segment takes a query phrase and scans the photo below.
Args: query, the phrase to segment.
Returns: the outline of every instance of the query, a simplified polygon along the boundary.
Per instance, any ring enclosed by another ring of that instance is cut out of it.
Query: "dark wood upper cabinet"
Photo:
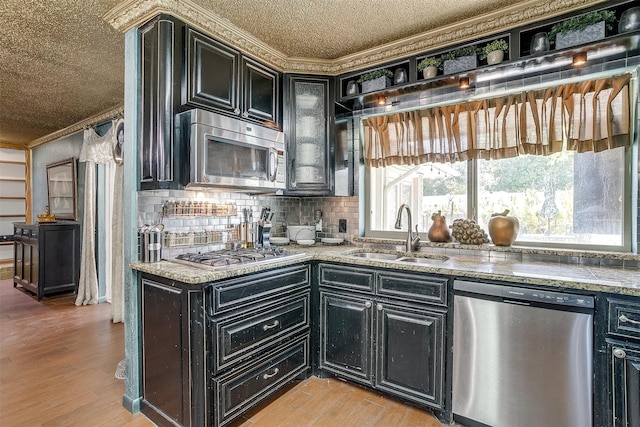
[[[242,58],[242,73],[244,77],[243,84],[243,100],[242,117],[268,122],[279,123],[279,96],[280,90],[279,77],[278,73],[244,56]]]
[[[186,34],[187,58],[186,62],[185,87],[182,101],[185,105],[211,109],[272,127],[280,128],[280,77],[279,73],[243,55],[238,51],[188,27]]]
[[[239,73],[238,52],[188,27],[187,32],[187,87],[185,103],[206,107],[212,107],[232,111],[236,115],[240,113],[238,102],[238,85]]]
[[[174,137],[174,116],[180,101],[182,57],[183,53],[182,31],[183,23],[170,16],[160,15],[141,28],[142,86],[140,161],[140,190],[180,188],[186,183],[187,168],[184,162],[186,147],[180,146]]]

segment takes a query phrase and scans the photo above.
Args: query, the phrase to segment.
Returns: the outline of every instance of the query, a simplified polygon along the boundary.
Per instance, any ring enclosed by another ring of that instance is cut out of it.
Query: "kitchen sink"
[[[347,255],[361,258],[373,259],[390,260],[395,260],[400,257],[396,254],[389,253],[371,252],[360,252],[356,253],[350,253]]]
[[[393,251],[388,252],[366,251],[357,251],[355,252],[349,252],[344,254],[353,257],[400,262],[419,264],[431,264],[435,262],[442,262],[447,261],[449,257],[441,255],[418,253],[412,253]]]
[[[401,257],[396,259],[395,261],[402,262],[412,263],[417,264],[432,264],[435,262],[443,262],[448,260],[448,257],[444,256],[431,256],[425,257],[421,256],[419,257]]]

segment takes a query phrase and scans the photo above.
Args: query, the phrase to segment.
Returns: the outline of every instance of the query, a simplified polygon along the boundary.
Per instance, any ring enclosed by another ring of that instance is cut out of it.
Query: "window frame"
[[[627,72],[632,75],[629,83],[630,91],[630,99],[631,145],[625,149],[624,160],[625,167],[623,184],[624,204],[623,232],[621,245],[574,245],[565,243],[531,242],[515,241],[514,246],[526,248],[555,249],[560,249],[580,251],[598,251],[636,253],[637,249],[638,233],[638,179],[632,179],[638,176],[638,136],[640,132],[638,121],[638,67],[634,67],[604,72],[587,74],[577,77],[561,79],[536,85],[527,85],[510,90],[488,91],[471,97],[451,99],[441,102],[436,102],[408,108],[397,108],[385,107],[383,111],[361,116],[358,122],[360,141],[364,142],[364,129],[362,118],[384,115],[393,112],[420,109],[442,105],[448,105],[482,98],[500,96],[524,90],[532,90],[542,86],[548,87],[557,84],[564,84],[617,75]],[[367,237],[387,239],[405,239],[407,232],[406,228],[399,231],[384,231],[371,229],[371,201],[369,196],[371,175],[369,168],[363,165],[360,169],[360,200],[361,212],[364,213],[363,236]],[[478,192],[478,159],[467,160],[467,212],[471,213],[472,219],[477,220]],[[427,230],[419,230],[420,239],[428,242]],[[361,147],[363,154],[365,147]]]

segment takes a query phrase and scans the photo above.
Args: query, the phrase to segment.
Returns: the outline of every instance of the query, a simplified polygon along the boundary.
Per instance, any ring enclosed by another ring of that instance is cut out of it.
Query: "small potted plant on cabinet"
[[[486,58],[489,65],[498,64],[502,62],[504,58],[504,53],[509,49],[508,43],[503,39],[498,39],[489,43],[483,47],[481,52],[480,59],[482,60]]]
[[[477,48],[473,46],[468,47],[460,48],[446,53],[442,55],[444,70],[444,74],[453,74],[477,68]]]
[[[554,43],[557,49],[561,49],[581,44],[599,40],[605,38],[605,29],[610,31],[614,28],[612,24],[615,20],[615,12],[607,10],[603,10],[589,13],[571,18],[553,25],[549,33],[549,42]]]
[[[418,70],[423,72],[423,76],[426,80],[434,77],[437,75],[438,71],[442,66],[442,59],[439,57],[427,57],[420,61],[417,66]]]
[[[383,89],[390,85],[391,79],[394,73],[387,69],[378,69],[364,74],[359,78],[357,82],[362,84],[362,93],[365,93]]]

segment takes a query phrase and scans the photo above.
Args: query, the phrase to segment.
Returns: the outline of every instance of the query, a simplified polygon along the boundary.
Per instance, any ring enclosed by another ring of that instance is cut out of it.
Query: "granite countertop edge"
[[[319,244],[294,250],[306,253],[303,257],[273,261],[266,264],[245,265],[224,270],[213,271],[167,261],[152,263],[135,262],[129,266],[134,270],[194,285],[203,284],[263,271],[267,268],[279,268],[312,261],[321,261],[366,267],[391,269],[400,271],[430,273],[465,278],[471,278],[494,281],[516,282],[524,284],[628,295],[640,296],[640,270],[597,266],[504,260],[487,260],[481,257],[450,255],[446,261],[435,259],[433,263],[417,264],[349,256],[349,252],[366,250],[358,246],[331,246]],[[419,252],[413,255],[420,257],[431,255]],[[370,252],[377,249],[365,249]]]

